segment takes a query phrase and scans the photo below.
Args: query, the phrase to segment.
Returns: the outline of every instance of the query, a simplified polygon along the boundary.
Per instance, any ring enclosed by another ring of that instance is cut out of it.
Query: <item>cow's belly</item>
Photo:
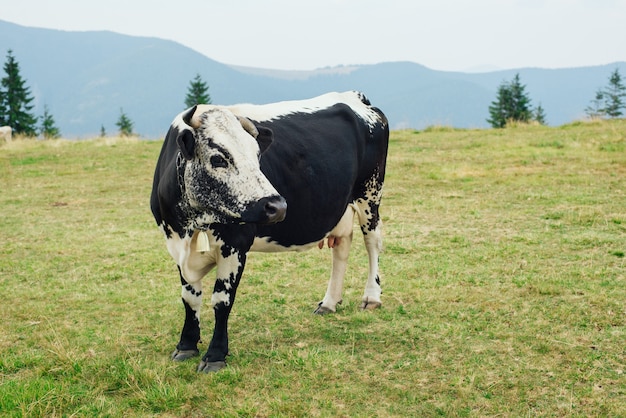
[[[275,241],[272,241],[271,237],[256,237],[250,250],[250,251],[261,252],[278,252],[293,251],[300,252],[308,250],[312,248],[317,245],[319,240],[310,243],[297,245],[285,246],[280,244]]]
[[[250,250],[258,252],[274,252],[295,251],[299,252],[308,250],[318,245],[321,240],[331,236],[340,238],[351,235],[353,226],[356,207],[354,204],[349,204],[339,222],[329,231],[326,231],[310,242],[291,245],[285,245],[273,240],[271,236],[255,237],[253,244]]]

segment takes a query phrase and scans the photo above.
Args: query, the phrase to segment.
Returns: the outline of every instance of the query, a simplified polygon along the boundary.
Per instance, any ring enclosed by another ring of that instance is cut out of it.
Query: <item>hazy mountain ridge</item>
[[[198,72],[208,84],[213,103],[230,104],[243,102],[260,103],[305,98],[330,91],[361,90],[388,115],[392,128],[423,128],[430,125],[445,125],[457,127],[487,127],[488,105],[494,100],[497,86],[518,72],[534,105],[542,104],[549,124],[558,125],[583,117],[585,108],[593,98],[597,89],[606,86],[610,73],[616,68],[626,75],[626,62],[599,66],[551,70],[530,68],[480,73],[440,72],[412,62],[397,62],[372,65],[338,67],[299,72],[231,66],[220,63],[176,42],[157,38],[128,36],[110,32],[71,32],[25,27],[0,20],[0,52],[3,62],[8,49],[12,49],[24,78],[35,98],[35,114],[40,116],[46,103],[64,137],[87,137],[99,134],[101,125],[110,135],[118,131],[115,125],[122,108],[134,124],[134,131],[145,137],[154,138],[163,136],[174,116],[184,108],[184,98],[190,81]]]

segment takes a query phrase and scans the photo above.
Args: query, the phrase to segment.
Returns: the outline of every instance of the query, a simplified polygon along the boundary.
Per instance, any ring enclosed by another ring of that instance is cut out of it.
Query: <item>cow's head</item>
[[[248,119],[235,116],[232,112],[222,107],[206,105],[198,105],[181,114],[185,126],[178,131],[177,144],[185,161],[184,176],[184,190],[190,206],[207,217],[206,222],[229,222],[274,223],[282,221],[286,214],[286,203],[260,169],[259,157],[271,144],[273,137],[272,131],[266,128],[256,126]]]

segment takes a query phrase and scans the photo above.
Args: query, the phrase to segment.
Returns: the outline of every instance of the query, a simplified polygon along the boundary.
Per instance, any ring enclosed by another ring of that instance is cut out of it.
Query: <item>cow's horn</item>
[[[257,138],[259,134],[258,130],[257,129],[254,125],[248,118],[240,116],[237,116],[243,128],[255,138]]]
[[[201,117],[202,114],[209,110],[209,106],[200,104],[195,106],[189,110],[183,119],[188,125],[195,129],[197,129],[201,126],[202,122]]]

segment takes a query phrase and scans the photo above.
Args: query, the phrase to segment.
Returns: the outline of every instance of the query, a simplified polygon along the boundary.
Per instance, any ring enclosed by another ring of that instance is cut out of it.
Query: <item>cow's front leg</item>
[[[200,340],[200,311],[202,303],[202,286],[201,281],[196,282],[191,284],[187,282],[180,271],[180,266],[179,269],[182,289],[181,294],[185,310],[185,319],[179,342],[171,356],[174,361],[182,361],[200,354],[197,345]]]
[[[213,335],[207,351],[203,357],[198,367],[198,372],[212,372],[217,371],[226,366],[226,357],[228,354],[228,321],[229,315],[235,300],[236,291],[244,269],[247,254],[243,251],[238,251],[232,248],[223,247],[217,265],[217,277],[214,288],[211,301],[215,315],[215,325]]]

